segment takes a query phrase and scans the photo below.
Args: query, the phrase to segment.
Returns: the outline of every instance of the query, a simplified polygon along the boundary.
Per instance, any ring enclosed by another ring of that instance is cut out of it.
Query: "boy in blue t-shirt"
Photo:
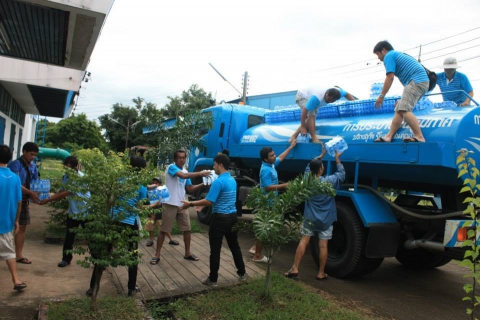
[[[5,260],[12,276],[12,280],[14,284],[14,290],[23,290],[27,285],[19,279],[17,272],[16,261],[16,256],[14,242],[14,235],[18,233],[19,227],[19,220],[22,202],[22,186],[19,177],[8,168],[7,164],[12,158],[12,153],[7,145],[0,145],[0,202],[2,205],[2,214],[0,214],[0,259]]]

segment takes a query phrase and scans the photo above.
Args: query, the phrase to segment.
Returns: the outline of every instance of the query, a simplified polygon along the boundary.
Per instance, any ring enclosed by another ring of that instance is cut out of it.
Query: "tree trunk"
[[[100,281],[103,274],[104,268],[99,267],[95,267],[94,272],[95,278],[95,282],[93,290],[93,293],[91,301],[91,306],[90,310],[94,312],[97,310],[97,297],[100,287]]]

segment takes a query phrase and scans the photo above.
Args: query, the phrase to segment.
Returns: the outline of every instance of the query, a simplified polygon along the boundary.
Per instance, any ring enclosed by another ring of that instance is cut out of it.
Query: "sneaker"
[[[146,246],[150,246],[148,247],[153,246],[153,241],[152,240],[148,240],[146,243]]]
[[[128,295],[127,293],[128,297],[130,297],[136,295],[140,290],[139,286],[137,285],[136,284],[135,289],[129,289],[128,291]]]
[[[93,296],[93,288],[89,288],[85,293],[86,295],[90,297]]]
[[[239,275],[239,281],[243,282],[247,280],[248,278],[248,274],[246,273],[242,275]]]
[[[71,264],[70,263],[69,261],[61,260],[63,261],[59,262],[57,266],[59,267],[63,267],[62,268],[67,266]]]
[[[216,287],[218,286],[218,283],[216,282],[211,281],[208,277],[202,281],[202,285],[203,284],[207,286]]]

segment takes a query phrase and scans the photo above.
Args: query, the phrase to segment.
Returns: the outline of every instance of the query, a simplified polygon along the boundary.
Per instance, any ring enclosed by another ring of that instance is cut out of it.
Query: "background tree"
[[[213,120],[209,113],[203,113],[200,111],[214,104],[211,93],[207,93],[197,85],[193,83],[187,91],[183,91],[180,97],[167,97],[171,101],[160,110],[160,119],[157,115],[145,122],[145,126],[153,128],[148,135],[150,144],[156,147],[148,152],[149,159],[158,163],[164,167],[172,156],[174,152],[179,149],[184,149],[188,153],[191,147],[202,147],[205,142],[201,139],[212,126]],[[172,118],[176,119],[173,125],[167,125],[161,122]]]
[[[142,97],[138,97],[131,100],[134,104],[132,107],[117,103],[113,105],[111,113],[103,115],[99,117],[100,125],[104,130],[104,136],[107,140],[111,149],[118,152],[123,152],[126,146],[131,147],[137,145],[151,145],[153,142],[151,137],[142,134],[142,129],[147,125],[151,123],[159,123],[162,119],[161,112],[154,103],[146,102]],[[127,126],[128,128],[128,143],[126,143],[127,135]]]
[[[85,114],[81,113],[62,120],[55,124],[47,123],[45,139],[45,147],[52,148],[59,148],[68,150],[72,152],[76,150],[90,148],[98,148],[102,150],[105,150],[107,146],[105,139],[102,137],[100,129],[97,124],[93,121],[88,120]]]
[[[197,84],[192,84],[188,90],[182,92],[181,96],[177,97],[172,97],[168,96],[169,101],[161,111],[161,114],[164,119],[177,118],[193,111],[198,111],[211,106],[216,103],[212,97],[211,93],[207,93],[204,89],[200,88]]]

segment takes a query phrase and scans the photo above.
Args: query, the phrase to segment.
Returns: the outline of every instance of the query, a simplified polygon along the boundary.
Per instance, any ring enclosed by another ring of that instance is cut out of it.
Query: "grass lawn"
[[[156,302],[150,302],[147,307],[154,319],[183,319],[188,320],[215,319],[256,319],[335,319],[339,320],[354,319],[377,319],[379,318],[355,305],[341,305],[325,295],[320,291],[304,285],[300,282],[286,278],[274,272],[272,279],[271,288],[271,299],[266,299],[263,295],[265,278],[253,279],[241,285],[211,290],[205,293],[186,297],[167,304]]]
[[[42,162],[40,167],[39,168],[40,176],[41,174],[41,179],[45,179],[49,180],[54,179],[61,179],[66,171],[63,168],[62,162],[61,160],[49,159],[42,159]]]
[[[118,297],[114,298],[109,298],[97,299],[97,312],[94,313],[90,312],[90,298],[74,299],[57,302],[48,302],[48,320],[62,320],[66,319],[71,320],[84,320],[97,319],[111,320],[115,319],[130,320],[136,320],[144,318],[142,310],[135,304],[135,299],[122,297]]]

